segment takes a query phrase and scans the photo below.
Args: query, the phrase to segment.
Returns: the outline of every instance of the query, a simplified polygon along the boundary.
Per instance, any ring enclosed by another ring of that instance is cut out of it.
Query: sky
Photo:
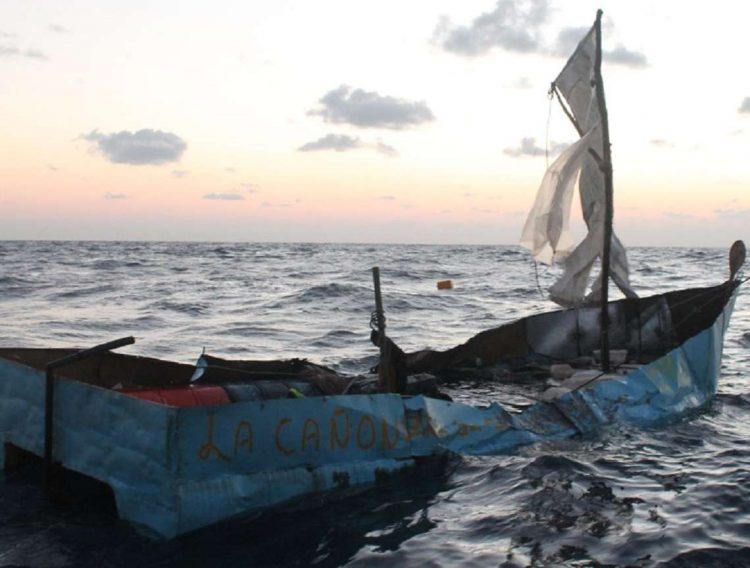
[[[3,0],[0,13],[0,239],[49,239],[516,244],[548,162],[578,135],[546,92],[579,39],[603,8],[604,77],[614,164],[615,229],[626,246],[726,246],[750,234],[750,76],[747,72],[746,38],[750,3],[717,0],[710,4],[668,0],[584,0],[348,1],[197,1]]]

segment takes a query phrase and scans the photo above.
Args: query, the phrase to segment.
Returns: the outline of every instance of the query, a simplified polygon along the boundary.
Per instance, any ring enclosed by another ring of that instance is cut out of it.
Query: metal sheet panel
[[[531,317],[526,320],[529,345],[534,352],[559,360],[571,359],[583,355],[589,355],[600,347],[600,309],[596,307],[584,307],[570,310],[552,312]],[[626,349],[631,353],[647,353],[662,352],[670,346],[672,341],[671,320],[667,303],[663,297],[658,297],[650,304],[621,303],[611,304],[608,308],[610,320],[610,349]],[[640,312],[632,308],[639,306]]]

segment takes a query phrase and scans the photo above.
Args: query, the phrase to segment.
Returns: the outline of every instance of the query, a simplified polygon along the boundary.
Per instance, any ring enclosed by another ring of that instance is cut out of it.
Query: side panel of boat
[[[735,292],[711,327],[699,333],[662,357],[630,374],[599,380],[590,385],[563,395],[550,402],[539,402],[529,407],[519,415],[511,416],[507,430],[497,426],[505,419],[503,410],[497,404],[487,409],[469,409],[461,404],[452,408],[441,401],[415,399],[405,404],[409,406],[425,404],[430,420],[443,435],[436,445],[440,449],[472,454],[496,453],[542,439],[563,438],[578,434],[588,435],[613,422],[625,422],[640,426],[653,425],[679,417],[689,410],[703,407],[715,394],[720,371],[724,336],[736,299]],[[443,426],[451,423],[453,413],[462,417],[459,431],[468,427],[471,431],[470,435],[456,436]]]
[[[175,486],[175,437],[176,409],[139,400],[129,396],[72,381],[60,383],[59,400],[56,409],[56,435],[55,454],[64,466],[96,478],[108,484],[114,490],[119,516],[124,519],[148,526],[162,534],[176,534],[177,520],[174,514],[176,501]]]
[[[577,431],[562,419],[560,423],[528,421],[522,425],[497,404],[481,408],[418,396],[411,398],[383,394],[309,398],[240,403],[212,408],[198,407],[179,410],[177,431],[179,466],[178,476],[179,532],[186,532],[244,512],[264,509],[303,495],[371,483],[396,471],[413,466],[415,458],[451,452],[482,454],[502,452],[544,438],[572,436]]]
[[[559,399],[564,404],[575,398],[583,400],[591,412],[591,416],[586,422],[585,427],[592,431],[603,424],[614,421],[622,421],[641,426],[655,425],[681,415],[685,412],[705,405],[716,393],[721,366],[724,336],[737,297],[735,292],[711,327],[699,333],[668,353],[664,356],[628,375],[599,381],[576,392],[565,395]]]
[[[165,406],[143,402],[131,397],[75,381],[58,379],[56,384],[53,453],[55,461],[65,467],[104,482],[114,490],[119,515],[123,518],[145,524],[165,535],[176,531],[175,500],[173,485],[175,467],[172,450],[176,410]],[[42,457],[44,450],[44,373],[0,358],[0,441],[19,447]],[[5,451],[0,453],[4,460]]]
[[[178,419],[178,429],[180,532],[185,532],[237,514],[273,506],[302,495],[376,482],[377,478],[413,465],[411,446],[405,428],[403,403],[398,395],[363,395],[245,402],[217,407],[200,407],[180,409]]]
[[[40,456],[43,455],[44,425],[44,374],[29,368],[0,358],[0,435],[4,443],[9,443]],[[5,451],[1,451],[0,456],[4,467]]]
[[[555,421],[550,419],[550,412],[543,417],[531,414],[527,416],[525,421],[519,420],[519,416],[511,415],[496,402],[487,407],[474,407],[420,396],[404,401],[408,432],[415,432],[417,436],[411,436],[413,454],[421,455],[446,451],[478,455],[499,453],[511,450],[521,445],[532,443],[544,438],[550,439],[571,436],[577,432],[563,420]]]

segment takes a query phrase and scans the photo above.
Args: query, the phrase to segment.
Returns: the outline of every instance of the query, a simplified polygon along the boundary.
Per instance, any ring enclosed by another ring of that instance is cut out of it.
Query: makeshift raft
[[[77,361],[55,371],[53,414],[47,416],[55,434],[48,445],[55,464],[104,482],[113,490],[119,515],[169,538],[239,514],[266,509],[305,495],[371,484],[414,466],[418,459],[449,454],[494,454],[538,441],[591,433],[608,424],[621,421],[642,425],[672,419],[707,403],[716,391],[724,336],[739,283],[731,280],[723,285],[610,303],[610,312],[620,331],[613,334],[613,348],[627,349],[632,361],[650,361],[573,385],[564,382],[555,395],[514,414],[495,401],[487,407],[474,407],[424,395],[374,394],[315,394],[322,384],[337,384],[352,389],[352,378],[306,362],[227,362],[209,358],[201,367],[108,352]],[[596,316],[584,308],[535,315],[478,335],[464,345],[444,353],[424,352],[404,357],[410,373],[428,370],[442,375],[465,370],[467,364],[511,371],[527,362],[575,362],[595,355]],[[0,435],[4,444],[3,465],[10,466],[18,449],[40,456],[45,455],[45,368],[53,361],[76,354],[71,349],[0,349]],[[324,382],[310,377],[329,374]]]

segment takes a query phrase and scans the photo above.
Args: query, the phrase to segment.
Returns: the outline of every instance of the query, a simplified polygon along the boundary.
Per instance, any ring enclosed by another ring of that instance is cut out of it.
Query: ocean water
[[[727,336],[719,393],[711,407],[669,426],[651,429],[613,427],[597,436],[529,446],[509,455],[457,458],[416,476],[328,503],[311,502],[251,517],[235,519],[168,542],[151,539],[118,518],[109,499],[97,493],[76,492],[62,505],[44,499],[36,470],[5,474],[0,485],[0,566],[328,566],[351,565],[459,566],[750,566],[750,301],[741,293]],[[87,346],[131,334],[138,343],[121,351],[193,363],[202,350],[229,357],[276,358],[299,356],[348,372],[363,372],[377,361],[377,351],[369,342],[369,317],[374,305],[370,267],[380,266],[389,335],[406,350],[455,346],[480,330],[554,307],[540,292],[555,279],[556,269],[535,269],[525,252],[516,247],[308,244],[85,242],[0,242],[0,347]],[[726,249],[638,248],[629,251],[633,285],[641,295],[722,282],[728,274]],[[467,380],[450,391],[463,400],[483,404],[505,396],[495,385]],[[437,291],[436,280],[453,279],[453,291]]]

